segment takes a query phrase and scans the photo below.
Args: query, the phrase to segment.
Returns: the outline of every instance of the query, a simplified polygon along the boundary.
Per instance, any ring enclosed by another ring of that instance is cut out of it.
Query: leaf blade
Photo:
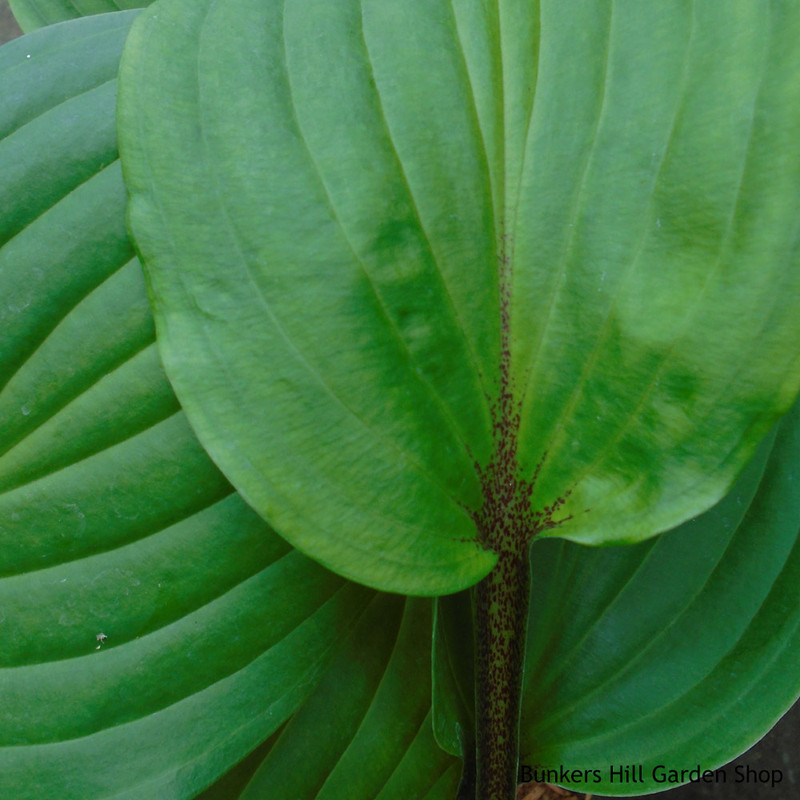
[[[662,789],[651,773],[657,763],[679,771],[697,763],[715,769],[757,742],[796,699],[800,688],[788,664],[796,657],[796,584],[790,584],[797,568],[798,497],[792,479],[797,457],[797,405],[779,426],[774,446],[769,439],[726,500],[706,514],[652,542],[608,551],[585,550],[568,543],[544,542],[532,550],[532,565],[541,585],[568,583],[568,599],[545,616],[532,616],[527,649],[533,665],[527,675],[523,714],[523,761],[532,764],[567,764],[599,771],[600,777],[586,786],[610,795]],[[645,782],[635,785],[609,781],[609,763],[642,763]],[[620,561],[617,574],[601,566],[608,558]],[[535,591],[532,597],[534,612],[542,607]],[[736,708],[736,724],[725,723]]]
[[[0,237],[0,280],[4,292],[0,395],[0,626],[4,641],[0,664],[0,792],[18,798],[190,798],[210,784],[280,726],[306,698],[373,595],[370,591],[346,582],[293,551],[237,495],[206,456],[181,413],[158,360],[143,278],[124,225],[125,192],[116,158],[113,119],[116,69],[124,38],[135,14],[122,13],[67,23],[25,37],[0,50],[0,72],[5,102],[0,113],[0,158],[5,204]]]
[[[123,67],[122,142],[133,229],[147,270],[166,367],[202,441],[241,493],[294,544],[349,578],[391,591],[436,595],[463,589],[485,575],[504,546],[493,519],[513,507],[520,547],[536,534],[598,544],[640,541],[698,514],[721,498],[800,387],[795,298],[800,291],[796,268],[798,158],[795,72],[800,15],[795,7],[738,3],[730,14],[677,2],[664,6],[587,6],[571,18],[555,2],[480,10],[471,3],[325,4],[310,0],[285,7],[201,6],[173,0],[139,20]],[[181,174],[208,174],[210,190],[188,199]],[[163,65],[177,51],[187,53],[167,76]],[[581,36],[587,41],[581,58],[568,57]],[[268,455],[272,447],[287,454],[278,467]],[[172,120],[160,118],[165,104],[180,109]],[[321,19],[328,34],[322,42],[313,33]],[[528,58],[516,68],[510,54],[525,52]]]
[[[472,524],[464,505],[477,503],[478,483],[465,447],[449,438],[450,423],[423,393],[429,390],[395,358],[381,360],[382,343],[329,341],[294,323],[297,310],[308,301],[281,278],[271,281],[268,303],[264,277],[250,268],[246,254],[277,246],[268,239],[260,243],[252,230],[229,222],[248,218],[235,193],[222,191],[224,202],[217,206],[218,193],[200,198],[195,210],[153,191],[152,183],[174,158],[163,151],[146,155],[148,165],[141,173],[127,167],[127,181],[131,187],[131,221],[147,219],[159,233],[138,245],[152,255],[171,246],[163,221],[178,214],[177,230],[202,204],[209,216],[220,216],[225,243],[219,253],[234,253],[235,271],[223,287],[209,276],[214,294],[172,283],[169,290],[184,310],[170,317],[155,307],[163,350],[172,372],[184,375],[203,369],[212,385],[234,382],[239,389],[235,405],[262,416],[266,410],[260,399],[268,393],[276,422],[254,434],[263,442],[251,451],[240,434],[221,434],[230,421],[244,434],[244,418],[232,416],[234,405],[210,407],[190,392],[179,389],[184,407],[194,409],[195,424],[212,438],[211,449],[235,472],[245,468],[251,480],[238,488],[250,501],[265,507],[282,532],[293,531],[295,545],[303,548],[313,541],[315,557],[347,574],[369,581],[359,563],[367,554],[385,575],[384,588],[407,588],[427,593],[474,581],[475,570],[485,571],[494,558],[465,540],[472,536]],[[213,116],[218,127],[203,140],[230,153],[246,151],[247,136],[260,136],[263,106],[247,110],[248,97],[234,117],[240,121],[234,126],[204,104],[202,80],[224,80],[214,72],[218,48],[230,47],[233,41],[208,43],[208,56],[202,48],[200,86],[174,84],[175,91],[183,93],[186,114],[179,124],[188,136],[197,113]],[[374,316],[372,295],[364,301],[359,270],[339,280],[333,271],[311,264],[300,289],[319,291],[328,312],[341,321],[342,336],[361,338],[360,329],[373,323],[382,329],[384,323]],[[233,342],[223,330],[217,330],[211,362],[175,344],[199,333],[191,309],[200,306],[206,318],[222,319],[249,305],[263,324],[253,328],[247,342],[238,341],[236,361],[227,363],[221,355]],[[256,204],[271,209],[280,242],[305,240],[324,223],[316,214],[304,222],[280,203]],[[269,447],[288,453],[278,472],[314,486],[320,503],[300,509],[292,494],[287,494],[274,467],[264,455],[269,436]],[[242,65],[259,84],[262,71],[282,74],[279,8],[261,10],[274,40],[267,61]],[[296,149],[300,136],[295,132],[287,150],[276,128],[273,147],[281,147],[282,159],[300,163],[302,186],[289,188],[302,196],[320,197],[320,187],[309,177],[305,155]],[[144,54],[163,45],[159,30],[141,27],[128,43],[129,58],[151,59]],[[182,51],[195,47],[206,23],[198,7],[188,16],[180,9]],[[378,389],[388,385],[393,409],[399,411],[386,432],[377,427],[383,407]],[[419,539],[419,550],[427,553],[429,575],[420,572],[417,559],[407,557],[402,545],[410,537]],[[286,368],[281,376],[263,373],[263,352],[273,352]],[[270,84],[276,103],[290,115],[285,77]],[[376,491],[371,477],[378,473],[392,486],[391,498]],[[235,185],[254,186],[252,169],[236,170]],[[355,366],[346,354],[350,348],[363,354],[366,364]],[[349,307],[353,302],[369,321],[356,323]],[[377,546],[363,530],[382,530],[383,541]],[[321,424],[310,430],[304,418],[311,410]],[[137,115],[136,128],[140,134],[151,124]],[[486,404],[480,394],[473,390],[473,406]],[[218,247],[211,237],[204,237],[200,247]],[[357,560],[348,556],[350,547],[364,552]],[[350,455],[353,445],[363,453],[355,461]],[[419,529],[444,533],[419,536]],[[192,158],[202,160],[205,154],[198,148]],[[408,302],[400,292],[394,305]],[[414,275],[399,280],[406,288]],[[329,213],[323,198],[321,214]],[[136,79],[143,92],[147,82]],[[339,259],[339,241],[333,251]]]

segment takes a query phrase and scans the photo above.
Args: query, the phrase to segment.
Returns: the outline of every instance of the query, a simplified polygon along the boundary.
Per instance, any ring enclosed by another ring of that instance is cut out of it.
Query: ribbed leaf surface
[[[800,406],[796,406],[762,447],[732,492],[711,511],[652,542],[628,548],[584,549],[568,543],[543,542],[532,549],[533,583],[523,715],[523,763],[599,769],[602,781],[589,783],[590,791],[606,794],[631,794],[670,788],[654,779],[652,768],[659,764],[674,770],[718,767],[743,752],[765,734],[800,695],[800,497],[796,481],[800,462]],[[643,764],[645,785],[610,783],[609,765]]]
[[[143,279],[125,230],[125,195],[116,154],[114,115],[118,58],[134,14],[122,12],[47,28],[0,48],[0,326],[0,796],[17,800],[119,798],[188,799],[220,776],[273,732],[303,701],[375,594],[338,578],[289,548],[235,493],[195,440],[160,367]]]
[[[316,800],[454,800],[460,776],[460,763],[440,750],[433,739],[430,696],[430,666],[431,602],[378,594],[314,692],[278,735],[255,773],[238,793],[225,795],[225,800],[266,800],[277,796]]]
[[[475,583],[491,569],[498,551],[519,550],[534,533],[596,544],[640,541],[702,513],[725,494],[772,425],[791,405],[800,383],[798,232],[800,201],[800,3],[744,0],[727,3],[426,0],[298,0],[290,2],[163,0],[143,14],[129,38],[121,74],[120,145],[131,201],[131,223],[150,283],[165,367],[202,443],[239,491],[289,541],[341,574],[382,589],[419,594],[447,594]]]
[[[12,11],[16,19],[23,31],[29,32],[41,27],[67,20],[87,16],[140,8],[148,5],[147,0],[9,0]]]
[[[572,543],[542,540],[531,551],[532,580],[521,726],[521,764],[555,771],[540,779],[561,782],[559,768],[588,770],[588,780],[571,785],[604,795],[633,794],[670,788],[656,780],[652,769],[659,764],[668,770],[711,769],[730,761],[757,741],[800,696],[800,680],[795,666],[800,660],[800,534],[800,493],[795,482],[800,456],[800,404],[796,406],[762,445],[730,494],[708,512],[653,541],[622,548],[587,548]],[[471,632],[469,592],[439,600],[434,655],[434,705],[436,738],[448,752],[459,755],[474,726],[471,659],[468,644]],[[645,782],[626,781],[618,770],[614,781],[609,768],[641,764]]]

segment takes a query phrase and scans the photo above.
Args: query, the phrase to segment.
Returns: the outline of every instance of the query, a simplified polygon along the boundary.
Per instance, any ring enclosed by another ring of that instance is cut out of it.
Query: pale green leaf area
[[[640,541],[698,515],[722,497],[798,390],[800,135],[800,4],[793,2],[536,2],[468,0],[229,2],[162,0],[137,20],[126,48],[120,79],[120,143],[132,231],[144,262],[165,368],[203,446],[249,503],[295,546],[344,576],[389,591],[439,595],[465,588],[488,574],[499,551],[537,533],[594,544]],[[514,542],[498,542],[495,523],[511,514]]]
[[[656,539],[625,548],[590,548],[550,538],[534,544],[531,553],[532,579],[522,707],[520,763],[544,769],[588,770],[588,780],[572,782],[570,787],[604,795],[638,794],[671,788],[653,779],[655,765],[675,770],[717,768],[739,755],[763,736],[800,695],[800,681],[796,667],[800,654],[800,579],[800,497],[796,485],[800,460],[800,404],[796,406],[767,439],[728,495],[705,514]],[[461,753],[460,732],[472,730],[471,662],[461,652],[471,627],[469,592],[440,601],[434,651],[434,705],[437,742],[452,754]],[[646,783],[610,782],[610,765],[641,764]]]
[[[24,32],[30,32],[41,27],[76,18],[144,7],[148,4],[147,0],[9,0],[9,4],[17,21]]]
[[[430,603],[409,603],[350,584],[290,548],[236,494],[195,440],[159,364],[143,278],[124,225],[125,194],[116,153],[113,120],[116,70],[123,42],[135,14],[124,12],[51,26],[0,48],[0,193],[3,197],[0,248],[0,797],[18,800],[123,800],[189,800],[214,782],[273,734],[304,702],[322,678],[345,691],[361,691],[361,650],[352,655],[351,631],[368,627],[381,641],[357,635],[357,642],[395,664],[391,680],[374,673],[362,706],[373,725],[395,714],[409,695],[398,676],[415,688],[415,701],[374,778],[402,793],[402,782],[420,773],[427,792],[455,762],[435,747],[430,726]],[[402,659],[394,652],[395,637],[405,649]],[[331,663],[343,677],[330,678]]]

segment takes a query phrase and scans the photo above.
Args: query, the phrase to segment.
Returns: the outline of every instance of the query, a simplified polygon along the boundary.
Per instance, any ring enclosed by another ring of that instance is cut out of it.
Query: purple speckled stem
[[[499,383],[491,406],[494,452],[487,464],[474,463],[481,482],[483,503],[473,514],[478,541],[484,548],[497,554],[498,560],[492,571],[475,588],[476,658],[476,800],[515,800],[517,777],[520,711],[530,584],[529,552],[531,543],[538,533],[560,524],[554,517],[565,502],[569,492],[543,507],[535,508],[532,503],[534,488],[547,454],[543,453],[532,474],[521,469],[518,458],[518,437],[520,425],[521,405],[513,386],[511,363],[511,240],[503,235],[499,246],[500,324]]]
[[[530,579],[530,569],[525,546],[522,553],[502,552],[492,572],[477,585],[475,596],[477,644],[476,662],[477,786],[476,800],[515,800],[519,736],[519,719]]]

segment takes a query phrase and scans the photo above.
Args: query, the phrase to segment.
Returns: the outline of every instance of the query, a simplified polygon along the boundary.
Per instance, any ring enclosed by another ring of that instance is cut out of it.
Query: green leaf
[[[800,190],[800,4],[745,0],[728,3],[585,3],[449,0],[259,3],[162,0],[136,21],[121,70],[120,141],[134,235],[145,263],[165,368],[202,444],[244,497],[292,543],[340,574],[379,588],[416,594],[445,594],[470,586],[490,572],[499,551],[519,550],[536,534],[597,544],[641,541],[699,514],[722,497],[798,390],[800,272],[797,255]]]
[[[796,668],[800,655],[800,498],[795,481],[800,457],[800,403],[780,425],[774,443],[768,439],[731,494],[708,513],[653,542],[622,549],[586,550],[567,543],[543,542],[533,548],[533,588],[524,702],[521,757],[525,763],[600,768],[603,782],[590,790],[607,794],[634,794],[670,787],[653,779],[652,768],[659,764],[678,771],[696,766],[717,767],[734,758],[763,736],[800,695],[800,679]],[[645,784],[623,786],[609,783],[608,766],[621,763],[643,764]]]
[[[655,540],[624,548],[588,548],[566,541],[542,540],[531,549],[532,581],[522,709],[520,763],[537,769],[537,778],[605,795],[638,794],[672,787],[654,779],[653,768],[660,764],[669,770],[714,769],[733,759],[763,736],[800,695],[800,680],[794,666],[800,658],[800,497],[795,481],[800,455],[800,402],[767,438],[728,496],[706,513]],[[471,628],[467,595],[440,606],[434,649],[434,728],[447,733],[463,723],[472,660],[462,652]],[[611,766],[642,765],[643,783],[610,780]],[[561,768],[589,771],[588,780],[565,782]],[[453,738],[439,737],[440,744],[454,753]],[[449,634],[458,629],[461,640]]]
[[[435,602],[434,633],[432,656],[434,730],[437,742],[446,751],[454,755],[468,757],[474,750],[475,743],[474,688],[474,656],[475,650],[472,599],[470,591],[438,598]]]
[[[238,497],[196,441],[160,367],[143,278],[125,230],[125,192],[116,155],[114,123],[115,79],[121,47],[135,13],[118,13],[49,27],[0,48],[0,208],[0,325],[0,755],[0,796],[17,800],[123,798],[174,800],[193,797],[241,760],[289,717],[308,696],[351,629],[373,604],[374,592],[344,581],[291,549]]]
[[[431,723],[430,665],[431,601],[378,594],[312,694],[277,737],[254,775],[240,793],[225,796],[248,800],[273,796],[323,800],[407,800],[452,800],[458,786],[460,763],[440,750],[434,741]]]
[[[244,789],[282,731],[283,726],[269,737],[242,761],[206,790],[197,796],[196,800],[233,800],[238,797]]]
[[[30,32],[44,26],[80,17],[141,8],[149,4],[149,0],[9,0],[9,4],[16,20],[23,31]]]

